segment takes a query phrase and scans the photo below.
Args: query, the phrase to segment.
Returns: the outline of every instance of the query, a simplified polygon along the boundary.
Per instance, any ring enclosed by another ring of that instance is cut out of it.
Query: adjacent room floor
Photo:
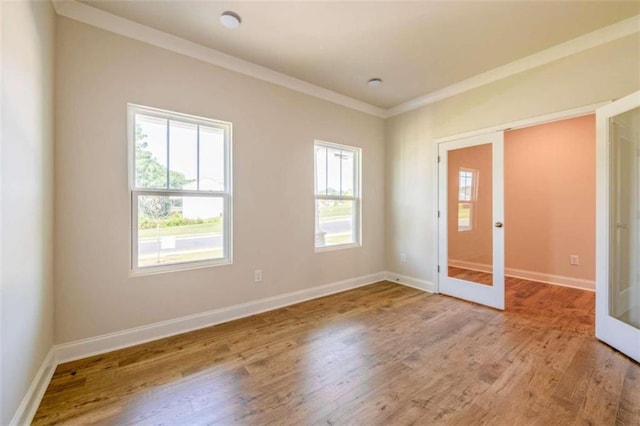
[[[594,293],[519,280],[507,279],[507,310],[502,312],[442,295],[432,295],[386,281],[241,320],[58,366],[34,421],[36,425],[60,423],[89,424],[364,424],[575,424],[640,424],[640,365],[594,338]]]

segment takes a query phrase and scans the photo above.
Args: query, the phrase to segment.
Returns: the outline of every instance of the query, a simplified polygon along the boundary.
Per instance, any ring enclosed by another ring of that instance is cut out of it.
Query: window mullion
[[[343,193],[342,188],[342,176],[343,156],[343,152],[341,149],[339,152],[339,165],[340,163],[339,172],[340,179],[339,188],[339,193],[342,197]]]
[[[340,201],[353,201],[358,200],[358,198],[353,196],[345,196],[329,195],[317,194],[316,193],[315,198],[319,200]]]
[[[328,148],[325,147],[325,194],[328,195],[328,173],[329,175],[328,168],[328,158],[329,154],[328,152]]]
[[[225,191],[200,191],[194,190],[166,189],[132,189],[133,192],[139,195],[148,195],[171,196],[182,197],[182,196],[213,197],[221,197],[231,195]]]
[[[166,188],[169,189],[170,187],[170,122],[168,118],[166,121],[167,123],[166,130],[167,152],[167,160],[166,181]]]
[[[196,125],[197,141],[197,156],[196,163],[197,161],[196,168],[196,187],[199,192],[200,188],[200,125],[198,124]]]

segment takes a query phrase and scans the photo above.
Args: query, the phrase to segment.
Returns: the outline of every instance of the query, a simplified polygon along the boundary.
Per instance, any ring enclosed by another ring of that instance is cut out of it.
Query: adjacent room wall
[[[479,267],[483,271],[485,264],[490,271],[493,260],[493,194],[493,178],[492,145],[487,144],[448,151],[447,157],[448,169],[448,202],[447,206],[448,226],[448,255],[449,265],[473,269]],[[460,169],[472,171],[471,199],[469,217],[469,229],[460,230],[458,205],[459,195],[459,175]]]
[[[1,293],[1,401],[0,425],[9,425],[53,343],[53,298],[52,275],[53,221],[53,91],[55,16],[50,2],[3,2],[1,6],[2,43],[1,48],[2,75],[1,156]]]
[[[436,160],[435,139],[569,109],[615,99],[640,89],[640,36],[636,34],[562,59],[541,67],[522,73],[398,116],[388,119],[385,126],[386,137],[387,211],[386,231],[387,270],[433,283],[436,277],[436,232],[435,228]],[[400,253],[406,253],[407,262],[400,262]]]
[[[529,277],[531,273],[549,276],[551,282],[559,281],[566,282],[565,278],[577,280],[574,284],[594,289],[595,271],[595,115],[581,117],[505,132],[505,263],[511,274]],[[579,255],[579,265],[570,265],[569,255]]]
[[[56,290],[55,342],[62,343],[197,313],[383,271],[385,263],[384,218],[384,124],[383,120],[117,35],[61,17],[57,26],[56,111],[55,268]],[[134,277],[130,276],[130,195],[128,190],[126,114],[128,102],[233,122],[233,192],[234,265]],[[315,139],[362,147],[363,247],[319,253],[314,253],[313,144]],[[263,283],[253,283],[254,268],[263,270]]]

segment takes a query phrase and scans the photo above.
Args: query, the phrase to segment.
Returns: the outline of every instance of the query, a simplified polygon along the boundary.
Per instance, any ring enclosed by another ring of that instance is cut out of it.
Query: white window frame
[[[362,195],[361,180],[362,158],[362,148],[334,143],[321,140],[315,140],[313,153],[314,175],[314,214],[315,218],[314,231],[314,242],[315,252],[320,252],[337,250],[358,247],[362,247]],[[348,152],[354,154],[354,183],[353,196],[319,194],[316,192],[318,171],[317,169],[316,152],[317,148],[324,148],[335,149]],[[317,206],[318,200],[349,201],[353,201],[354,205],[354,238],[355,242],[325,246],[317,246],[316,242],[319,231],[319,216]]]
[[[129,182],[131,219],[130,228],[130,243],[131,275],[141,275],[232,264],[232,251],[232,174],[231,170],[232,160],[232,123],[139,105],[131,103],[127,105],[128,125]],[[194,124],[222,130],[224,135],[224,175],[225,187],[222,191],[206,190],[158,189],[137,188],[135,180],[135,139],[136,135],[135,124],[135,114],[141,114],[162,119],[178,121],[183,123]],[[223,199],[223,249],[224,257],[220,258],[170,263],[161,265],[138,267],[138,197],[149,195],[187,197],[192,196],[218,198]]]

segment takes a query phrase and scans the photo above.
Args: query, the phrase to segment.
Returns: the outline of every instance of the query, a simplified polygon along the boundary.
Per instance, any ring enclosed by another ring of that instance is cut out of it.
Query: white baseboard
[[[313,299],[341,292],[385,280],[386,276],[385,271],[373,274],[354,278],[320,286],[231,306],[129,329],[67,343],[55,345],[55,359],[58,364],[112,351],[163,338],[207,327],[272,310]]]
[[[431,282],[424,280],[395,273],[387,271],[385,274],[387,280],[393,282],[424,291],[432,293],[435,293],[436,291],[435,285]]]
[[[10,421],[9,426],[21,426],[31,424],[34,417],[46,390],[55,371],[56,365],[54,353],[54,348],[52,347],[45,358],[25,395],[12,420]]]
[[[461,260],[449,259],[448,262],[448,266],[452,267],[456,267],[469,270],[490,273],[492,272],[492,267],[491,265],[475,262],[465,261]]]
[[[575,278],[550,274],[511,268],[505,268],[505,275],[510,277],[524,279],[549,284],[586,290],[595,291],[595,281]],[[480,263],[457,260],[449,260],[449,265],[452,266],[470,270],[490,273],[492,269],[490,265]]]
[[[549,284],[585,290],[591,291],[595,291],[595,281],[555,275],[511,268],[505,268],[505,275],[515,278],[519,278]]]

